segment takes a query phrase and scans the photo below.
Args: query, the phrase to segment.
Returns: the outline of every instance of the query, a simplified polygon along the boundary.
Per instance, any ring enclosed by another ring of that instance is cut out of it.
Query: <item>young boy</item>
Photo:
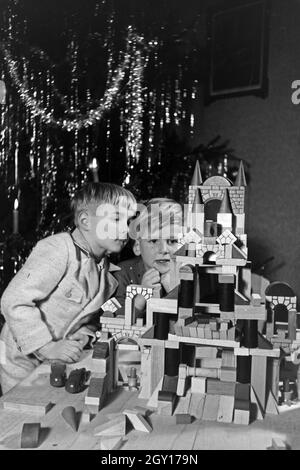
[[[136,257],[120,263],[121,270],[113,273],[118,282],[118,286],[115,296],[122,306],[116,313],[118,316],[124,314],[124,309],[126,294],[126,287],[130,284],[137,284],[157,289],[157,294],[163,297],[174,287],[170,274],[170,257],[178,248],[178,236],[182,229],[182,210],[180,204],[171,199],[161,198],[152,198],[144,206],[140,214],[134,222],[135,227],[137,231],[133,230],[129,235],[135,238],[133,247],[133,251]],[[137,317],[144,316],[146,301],[142,295],[135,296],[135,311]]]
[[[76,228],[72,233],[59,233],[39,241],[23,266],[8,285],[1,299],[1,309],[6,321],[1,334],[1,340],[4,344],[4,353],[1,358],[0,373],[2,392],[6,392],[24,378],[43,361],[62,361],[66,363],[77,362],[80,358],[82,349],[95,334],[98,312],[102,304],[109,299],[117,287],[117,282],[110,272],[118,268],[111,265],[105,255],[120,252],[128,238],[128,221],[134,215],[136,208],[136,201],[130,192],[116,185],[107,183],[90,183],[77,192],[72,202],[72,206]]]

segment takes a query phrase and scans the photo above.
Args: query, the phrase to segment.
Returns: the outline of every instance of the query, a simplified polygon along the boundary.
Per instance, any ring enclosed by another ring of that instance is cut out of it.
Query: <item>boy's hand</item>
[[[66,339],[62,340],[52,341],[47,344],[38,350],[38,353],[42,355],[45,359],[52,360],[59,360],[68,363],[76,362],[80,360],[81,354],[83,348],[82,344],[78,340],[74,341]]]
[[[161,283],[164,288],[167,294],[168,293],[171,291],[171,284],[170,271],[169,271],[164,274],[161,275]]]
[[[150,268],[152,269],[147,270],[143,276],[141,283],[143,286],[148,287],[155,288],[159,288],[161,287],[160,280],[160,275],[159,271],[154,268]]]
[[[72,334],[67,336],[67,340],[68,339],[72,341],[79,341],[81,344],[83,349],[86,346],[89,341],[91,337],[94,338],[96,337],[95,333],[85,326],[84,326]]]

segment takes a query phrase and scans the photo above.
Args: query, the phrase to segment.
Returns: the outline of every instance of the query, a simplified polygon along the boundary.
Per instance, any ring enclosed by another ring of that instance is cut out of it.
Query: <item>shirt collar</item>
[[[71,235],[74,244],[79,247],[80,250],[89,258],[94,258],[99,268],[101,269],[105,268],[107,271],[112,272],[120,270],[120,268],[109,261],[109,260],[106,256],[101,259],[99,263],[90,252],[90,248],[86,240],[78,228],[75,228]]]

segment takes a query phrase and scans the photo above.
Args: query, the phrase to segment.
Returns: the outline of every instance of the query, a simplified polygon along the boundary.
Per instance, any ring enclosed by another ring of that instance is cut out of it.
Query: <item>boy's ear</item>
[[[80,212],[80,213],[78,216],[78,224],[81,229],[85,231],[89,231],[90,229],[90,217],[88,211],[84,210]]]
[[[140,256],[141,253],[140,244],[139,240],[135,240],[134,244],[132,248],[133,252],[136,256]]]

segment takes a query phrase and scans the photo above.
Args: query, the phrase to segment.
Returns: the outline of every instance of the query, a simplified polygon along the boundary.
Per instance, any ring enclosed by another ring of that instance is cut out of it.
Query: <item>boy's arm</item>
[[[48,297],[58,284],[66,272],[68,260],[68,249],[64,240],[58,237],[40,240],[19,272],[15,276],[10,283],[3,294],[1,301],[1,309],[15,340],[23,354],[29,354],[37,350],[53,340],[52,336],[45,322],[42,317],[42,313],[38,307],[38,303]]]
[[[131,281],[130,277],[124,268],[119,271],[117,271],[113,273],[114,276],[118,282],[118,286],[114,296],[118,301],[121,305],[121,309],[120,307],[116,312],[117,315],[125,315],[125,309],[126,289],[128,285],[130,285]]]

